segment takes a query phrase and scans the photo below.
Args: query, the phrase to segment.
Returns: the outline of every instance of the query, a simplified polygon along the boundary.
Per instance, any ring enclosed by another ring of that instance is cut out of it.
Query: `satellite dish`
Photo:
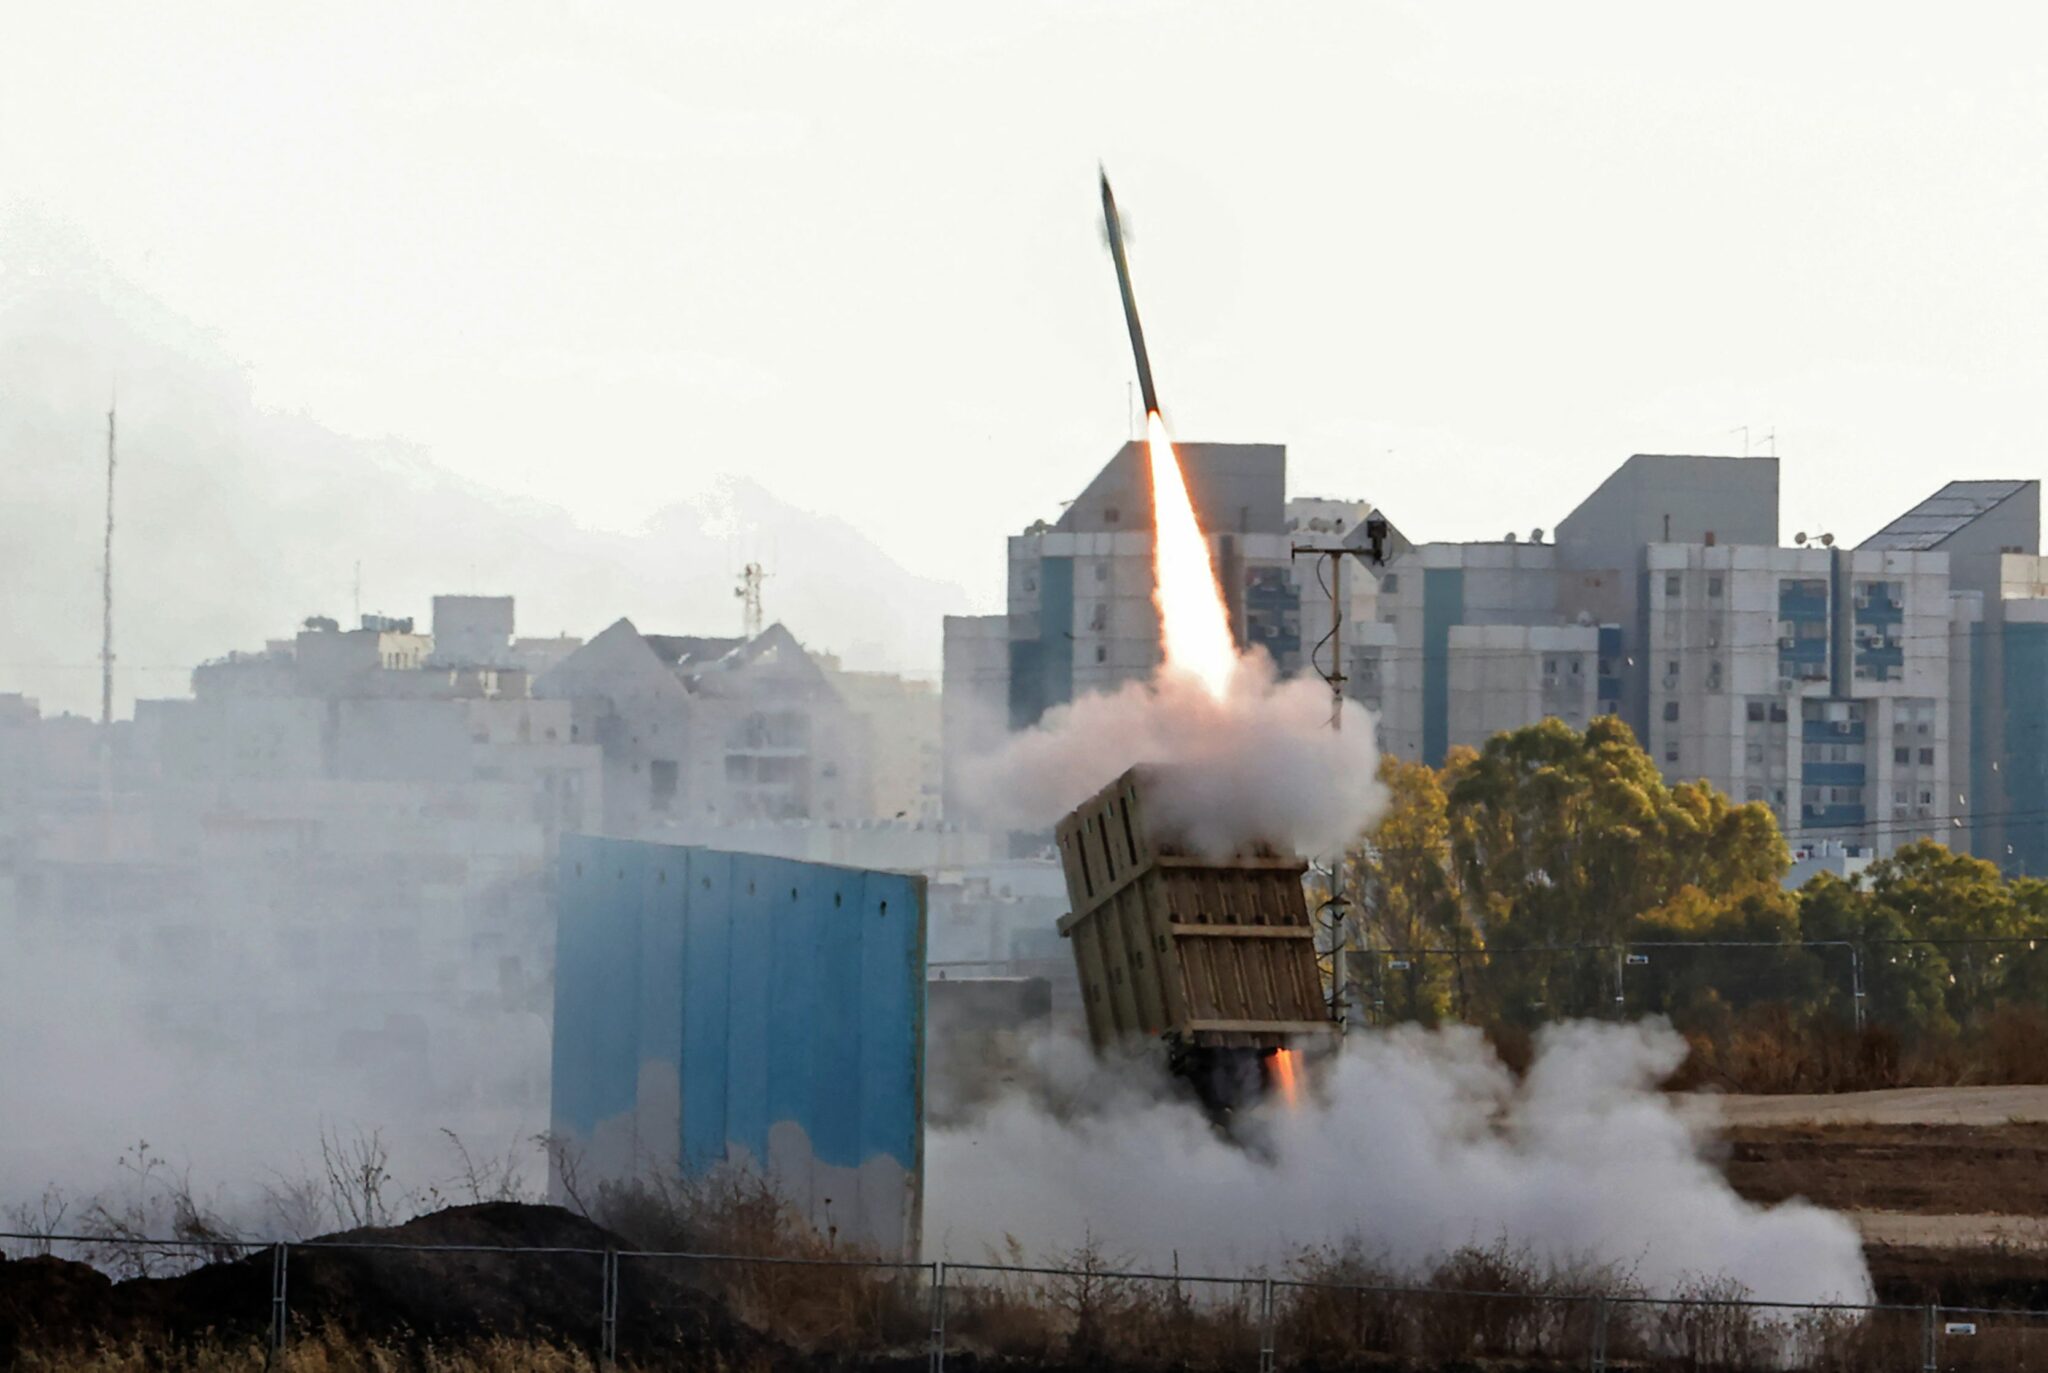
[[[1821,545],[1830,547],[1834,544],[1835,540],[1834,536],[1830,533],[1825,533],[1820,536]]]
[[[1545,531],[1540,527],[1532,530],[1530,537],[1530,542],[1536,544],[1542,544],[1545,536]]]
[[[1808,541],[1808,536],[1803,532],[1795,534],[1795,545],[1804,546]]]

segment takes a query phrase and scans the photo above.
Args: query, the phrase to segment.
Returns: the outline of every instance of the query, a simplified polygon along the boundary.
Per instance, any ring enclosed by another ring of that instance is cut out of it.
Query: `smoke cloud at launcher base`
[[[1383,805],[1371,716],[1355,703],[1346,702],[1342,730],[1332,731],[1329,689],[1314,679],[1279,680],[1265,653],[1241,655],[1221,697],[1213,694],[1192,674],[1165,667],[1150,681],[1128,683],[1117,692],[1089,695],[1048,712],[1042,724],[1011,737],[1002,749],[968,767],[963,778],[984,814],[998,825],[1042,830],[1136,763],[1164,766],[1156,791],[1147,797],[1157,819],[1205,855],[1221,857],[1254,842],[1272,843],[1308,855],[1332,853],[1368,827]]]
[[[927,1236],[936,1255],[969,1262],[1015,1247],[1053,1256],[1090,1242],[1141,1267],[1178,1262],[1181,1271],[1235,1272],[1286,1261],[1311,1249],[1350,1251],[1389,1272],[1420,1277],[1432,1262],[1460,1248],[1501,1246],[1546,1268],[1607,1274],[1653,1295],[1671,1295],[1698,1281],[1733,1280],[1764,1300],[1866,1301],[1871,1287],[1856,1229],[1844,1218],[1800,1202],[1763,1207],[1741,1199],[1707,1158],[1705,1129],[1656,1088],[1685,1055],[1684,1039],[1658,1021],[1624,1025],[1583,1021],[1542,1031],[1531,1071],[1517,1081],[1474,1028],[1404,1029],[1350,1039],[1297,1110],[1268,1103],[1225,1135],[1161,1080],[1130,1063],[1098,1063],[1076,1041],[1043,1041],[1035,1053],[1036,1080],[960,1128],[934,1132],[927,1141]]]

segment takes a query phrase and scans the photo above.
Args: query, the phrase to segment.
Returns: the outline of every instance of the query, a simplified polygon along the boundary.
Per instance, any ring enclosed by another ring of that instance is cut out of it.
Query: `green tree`
[[[1956,1025],[1975,1023],[2001,998],[2006,971],[2025,946],[2013,942],[2029,936],[2029,915],[1993,864],[1924,840],[1905,845],[1891,856],[1873,863],[1863,876],[1875,908],[1892,916],[1904,939],[1925,940],[1946,969],[1945,1006]]]
[[[1448,801],[1441,773],[1425,764],[1383,756],[1377,772],[1390,797],[1384,814],[1347,858],[1366,936],[1366,953],[1373,961],[1374,993],[1391,1017],[1434,1023],[1455,1013],[1457,957],[1422,951],[1467,948],[1474,942],[1464,920],[1462,895],[1451,853]]]
[[[1736,806],[1704,781],[1669,786],[1622,720],[1601,716],[1582,734],[1554,719],[1493,737],[1451,785],[1448,795],[1454,857],[1469,913],[1491,946],[1548,950],[1545,954],[1497,955],[1492,961],[1508,1018],[1522,1020],[1586,1013],[1612,1004],[1612,955],[1584,952],[1622,944],[1642,913],[1663,907],[1691,885],[1711,903],[1780,880],[1790,860],[1769,810],[1759,804]],[[1512,974],[1500,965],[1518,956],[1523,971]]]
[[[1798,894],[1802,936],[1809,941],[1839,941],[1855,949],[1863,967],[1866,1013],[1870,1023],[1884,1025],[1908,1040],[1931,1033],[1952,1033],[1955,1024],[1948,1013],[1946,991],[1950,970],[1937,947],[1912,941],[1917,936],[1890,906],[1881,906],[1859,880],[1848,881],[1824,872],[1807,883]],[[1829,1001],[1845,1024],[1853,1019],[1853,1006],[1830,996]]]

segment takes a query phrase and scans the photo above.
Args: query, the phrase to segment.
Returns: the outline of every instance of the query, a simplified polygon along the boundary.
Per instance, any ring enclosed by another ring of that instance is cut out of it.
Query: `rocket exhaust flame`
[[[1283,1048],[1274,1052],[1271,1065],[1274,1082],[1280,1099],[1290,1111],[1298,1106],[1297,1064],[1294,1051]]]
[[[1196,520],[1184,475],[1161,417],[1155,412],[1148,416],[1149,465],[1155,518],[1155,603],[1160,619],[1164,656],[1168,669],[1192,675],[1215,700],[1224,699],[1239,658],[1207,542]]]

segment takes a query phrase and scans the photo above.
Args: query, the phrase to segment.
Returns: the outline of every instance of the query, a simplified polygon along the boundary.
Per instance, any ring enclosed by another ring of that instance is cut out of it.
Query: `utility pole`
[[[1311,665],[1327,682],[1331,691],[1331,730],[1341,732],[1346,695],[1342,651],[1342,628],[1345,611],[1342,571],[1348,556],[1361,557],[1376,566],[1384,565],[1387,557],[1388,525],[1384,518],[1374,511],[1365,524],[1368,541],[1364,546],[1294,545],[1290,551],[1295,558],[1310,554],[1330,570],[1329,580],[1331,631],[1310,651]],[[1330,912],[1331,1014],[1342,1030],[1347,1028],[1345,1016],[1348,990],[1344,957],[1350,901],[1345,893],[1346,848],[1341,848],[1331,861],[1329,899],[1322,908]],[[1327,671],[1322,667],[1321,652],[1327,644],[1330,655]]]
[[[116,460],[116,408],[111,398],[107,414],[106,497],[103,553],[103,612],[101,658],[101,706],[98,754],[101,812],[100,841],[102,861],[111,857],[113,793],[112,774],[113,616],[112,545],[114,526],[114,503]]]
[[[103,557],[103,616],[101,657],[101,721],[104,747],[104,733],[112,723],[113,622],[112,542],[114,529],[114,503],[116,460],[116,413],[111,403],[107,414],[106,497]]]

